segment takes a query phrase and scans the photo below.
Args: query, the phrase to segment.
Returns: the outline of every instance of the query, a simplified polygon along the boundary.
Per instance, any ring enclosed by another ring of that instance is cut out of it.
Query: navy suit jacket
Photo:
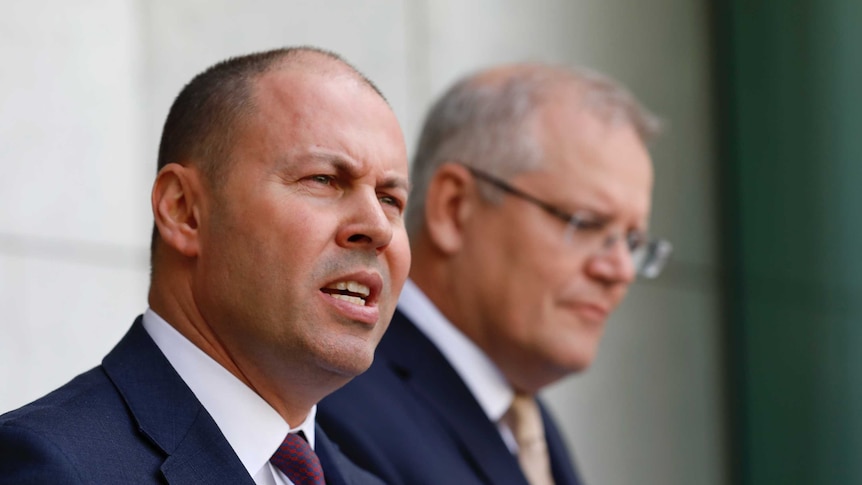
[[[106,356],[101,365],[77,377],[59,389],[32,403],[0,417],[0,484],[177,484],[255,484],[213,420],[145,331],[139,317],[119,344]],[[379,480],[349,462],[318,427],[316,433],[316,451],[321,461],[328,484],[347,485],[381,485]]]
[[[496,426],[487,416],[459,376],[431,341],[400,312],[396,312],[390,326],[377,349],[374,363],[369,370],[323,400],[318,406],[318,423],[335,440],[350,459],[392,485],[490,484],[497,485],[528,485],[516,458],[510,453]],[[553,475],[557,485],[576,485],[580,482],[560,433],[546,409],[541,406]]]

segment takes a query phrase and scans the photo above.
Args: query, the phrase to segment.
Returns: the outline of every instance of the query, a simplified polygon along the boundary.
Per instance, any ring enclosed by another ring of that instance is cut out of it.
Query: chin
[[[598,346],[590,345],[581,345],[574,348],[566,349],[563,355],[556,360],[558,367],[568,374],[581,372],[586,370],[591,366],[595,359],[597,354]]]
[[[353,349],[349,351],[344,351],[336,352],[325,357],[323,365],[329,371],[340,376],[350,379],[359,375],[366,371],[371,365],[373,361],[374,349]]]

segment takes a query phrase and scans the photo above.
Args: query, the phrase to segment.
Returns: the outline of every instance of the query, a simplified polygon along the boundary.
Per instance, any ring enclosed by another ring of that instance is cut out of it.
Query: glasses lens
[[[653,240],[648,243],[643,245],[632,253],[633,262],[639,275],[649,279],[656,278],[660,274],[666,263],[672,251],[672,246],[667,240]]]

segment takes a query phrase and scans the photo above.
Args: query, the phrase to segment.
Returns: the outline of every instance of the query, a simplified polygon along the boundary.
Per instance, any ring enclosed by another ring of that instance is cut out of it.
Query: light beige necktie
[[[550,466],[542,419],[538,405],[533,396],[522,394],[516,394],[511,406],[505,416],[506,421],[510,428],[519,447],[518,460],[523,471],[530,485],[555,485],[550,470]]]

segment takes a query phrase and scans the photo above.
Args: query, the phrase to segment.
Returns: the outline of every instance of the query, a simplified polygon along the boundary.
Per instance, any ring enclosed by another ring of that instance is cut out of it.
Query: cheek
[[[577,246],[561,244],[559,249],[555,252],[548,251],[548,257],[544,259],[539,270],[541,277],[549,292],[558,300],[567,300],[575,296],[588,280],[588,266],[590,259],[588,255],[583,254]]]
[[[518,296],[536,312],[545,312],[557,303],[565,292],[566,287],[572,285],[577,279],[578,272],[569,255],[548,248],[541,250],[537,250],[530,254],[523,254],[515,261],[511,276],[516,279]]]
[[[407,277],[411,265],[412,259],[408,238],[403,228],[396,232],[390,245],[387,250],[388,254],[387,258],[391,273],[392,282],[395,289],[400,291],[400,289]]]
[[[543,212],[530,217],[525,217],[515,220],[508,230],[512,235],[508,240],[504,249],[503,258],[511,268],[511,274],[516,275],[523,280],[523,284],[530,293],[540,293],[545,297],[558,291],[573,274],[575,267],[572,248],[565,242],[565,233],[556,220],[552,220]]]
[[[587,281],[584,271],[584,261],[575,255],[569,254],[551,258],[542,262],[537,262],[534,268],[534,279],[529,286],[525,284],[524,291],[531,296],[532,302],[533,321],[531,330],[535,339],[544,340],[546,345],[554,345],[553,340],[564,338],[569,331],[578,326],[572,321],[575,317],[570,307],[571,303],[578,300],[583,293]]]

